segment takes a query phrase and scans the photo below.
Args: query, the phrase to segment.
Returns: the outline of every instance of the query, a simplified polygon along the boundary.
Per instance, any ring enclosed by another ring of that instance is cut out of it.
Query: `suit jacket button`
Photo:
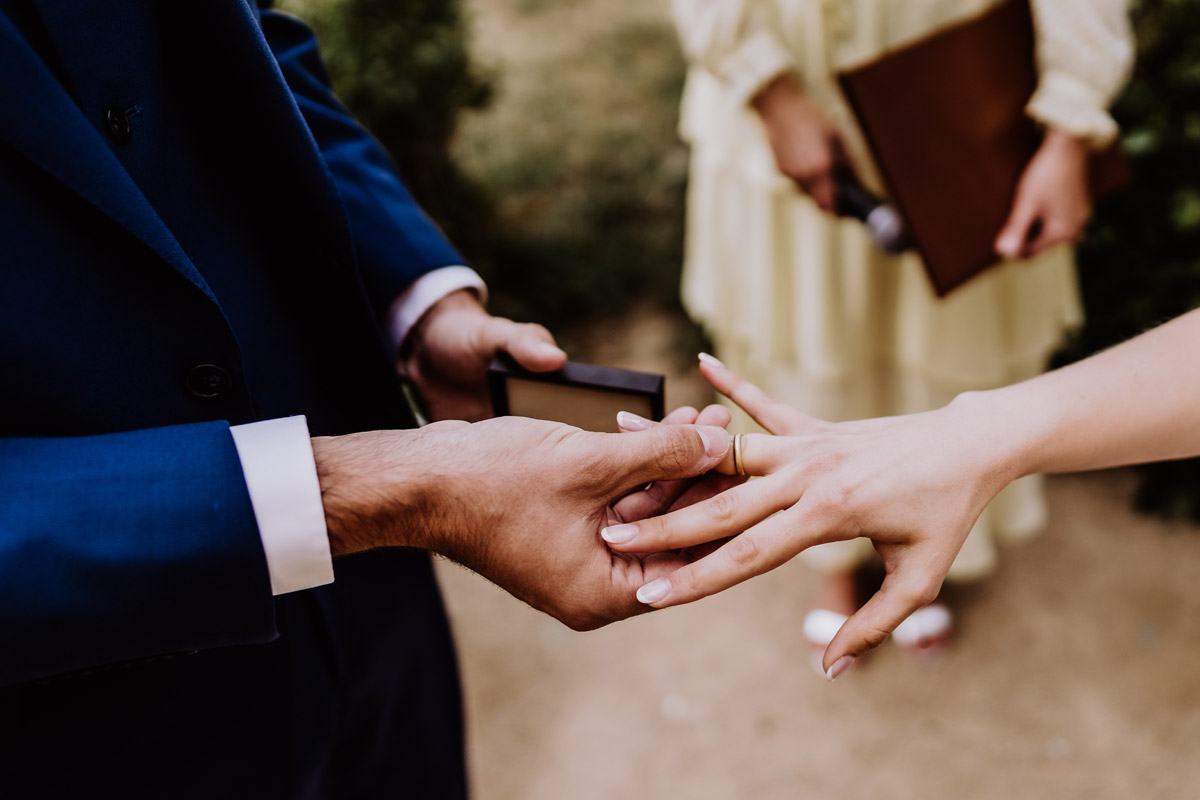
[[[132,130],[131,120],[127,112],[119,108],[111,107],[104,112],[105,127],[108,133],[113,140],[119,144],[125,144],[130,138]]]
[[[211,364],[203,364],[193,367],[189,372],[185,381],[186,388],[193,395],[199,398],[209,399],[218,397],[227,393],[231,390],[233,382],[229,373],[221,367]]]

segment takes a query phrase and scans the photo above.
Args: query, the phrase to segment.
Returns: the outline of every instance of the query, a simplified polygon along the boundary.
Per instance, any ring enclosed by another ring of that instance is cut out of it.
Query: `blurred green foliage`
[[[1135,178],[1129,187],[1101,203],[1078,253],[1087,324],[1062,355],[1059,362],[1077,359],[1130,337],[1200,305],[1200,0],[1142,0],[1131,10],[1139,50],[1132,82],[1114,107]],[[1145,466],[1137,506],[1174,518],[1200,521],[1200,459]]]
[[[678,308],[687,154],[675,134],[676,110],[685,71],[671,29],[631,22],[589,35],[588,45],[566,60],[557,74],[546,74],[536,87],[513,88],[523,123],[519,131],[497,119],[499,137],[473,136],[460,145],[460,153],[497,201],[501,226],[482,265],[502,310],[516,317],[541,321],[569,342],[597,321],[618,319],[639,307]],[[544,7],[529,5],[524,14],[544,13]]]
[[[305,19],[317,31],[336,92],[394,156],[413,194],[488,282],[493,312],[544,324],[572,346],[594,321],[621,316],[638,300],[675,307],[681,259],[686,156],[673,131],[684,69],[670,28],[631,22],[597,34],[559,70],[548,70],[534,90],[507,104],[519,107],[519,119],[488,120],[489,129],[451,146],[464,113],[484,109],[505,78],[472,60],[464,4],[458,0],[280,0],[276,5]],[[602,111],[603,101],[570,81],[600,75],[600,85],[623,87]],[[530,18],[555,11],[549,0],[514,0],[513,11]]]

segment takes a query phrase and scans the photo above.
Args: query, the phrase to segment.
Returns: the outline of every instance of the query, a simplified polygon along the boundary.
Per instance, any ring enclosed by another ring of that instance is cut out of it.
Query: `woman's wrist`
[[[977,461],[972,467],[983,481],[995,485],[997,491],[1018,478],[1038,471],[1037,466],[1038,440],[1032,420],[1023,417],[1019,408],[1003,389],[967,392],[960,394],[942,410],[954,430],[955,439],[964,442]]]

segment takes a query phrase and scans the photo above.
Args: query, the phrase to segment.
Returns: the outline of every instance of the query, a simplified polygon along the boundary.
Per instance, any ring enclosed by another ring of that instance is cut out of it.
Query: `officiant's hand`
[[[811,98],[803,90],[792,75],[784,74],[775,79],[753,99],[752,103],[762,118],[779,171],[794,181],[798,187],[812,198],[821,209],[831,214],[837,214],[835,173],[838,167],[854,170],[842,136],[837,127]]]
[[[1022,174],[1008,219],[996,239],[994,247],[997,254],[1007,258],[1030,258],[1057,244],[1078,241],[1091,214],[1092,200],[1088,183],[1088,149],[1083,140],[1049,127],[1041,145]]]
[[[812,545],[866,536],[872,539],[888,573],[879,592],[844,625],[827,649],[823,665],[834,677],[856,657],[882,642],[910,613],[933,600],[967,533],[987,503],[1014,476],[1002,474],[995,452],[987,452],[968,431],[974,419],[957,402],[935,412],[838,424],[817,421],[773,399],[714,360],[701,364],[705,378],[778,436],[752,435],[743,436],[744,470],[761,478],[664,516],[606,530],[603,535],[615,551],[631,553],[685,548],[725,537],[733,537],[709,555],[639,589],[638,597],[656,609],[694,601],[779,566]],[[721,471],[732,472],[731,457],[727,457]]]
[[[553,336],[541,325],[523,324],[488,314],[472,291],[461,290],[450,294],[431,307],[410,331],[401,352],[397,368],[413,385],[431,421],[454,419],[477,421],[493,416],[486,381],[486,370],[498,351],[508,352],[523,368],[539,372],[557,369],[565,364],[568,356],[555,345]]]

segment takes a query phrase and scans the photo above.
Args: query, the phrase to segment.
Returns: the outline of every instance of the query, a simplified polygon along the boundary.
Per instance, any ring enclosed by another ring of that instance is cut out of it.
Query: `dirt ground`
[[[1051,525],[1042,537],[1004,553],[1001,570],[987,582],[952,591],[958,622],[956,646],[936,663],[914,663],[888,644],[834,685],[811,672],[800,626],[815,580],[799,563],[697,604],[638,618],[587,634],[576,634],[452,563],[438,565],[459,642],[466,693],[472,780],[477,800],[584,800],[619,797],[768,800],[799,797],[878,798],[1200,798],[1200,530],[1137,516],[1129,508],[1134,475],[1120,471],[1050,479]],[[618,24],[666,25],[666,0],[470,0],[480,50],[505,72],[504,88],[493,116],[470,123],[477,137],[520,126],[520,111],[510,102],[565,60],[578,66],[589,36]],[[590,356],[595,362],[668,372],[668,404],[703,403],[707,397],[692,371],[680,368],[670,345],[678,333],[671,318],[639,313],[631,321],[597,333]],[[596,94],[588,90],[570,102],[588,103]]]
[[[815,581],[802,564],[792,564],[718,596],[580,635],[453,564],[438,565],[459,641],[466,692],[472,777],[477,800],[583,800],[636,796],[712,800],[814,797],[1004,799],[1062,797],[1100,799],[1200,797],[1200,530],[1137,516],[1128,508],[1134,475],[1118,471],[1050,479],[1051,525],[1042,537],[1005,552],[1000,572],[987,582],[952,590],[959,633],[953,649],[934,664],[914,662],[889,644],[833,685],[811,672],[799,626]],[[605,363],[669,371],[669,402],[705,402],[695,376],[674,371],[669,319],[641,314],[622,340],[606,336],[597,357]]]

